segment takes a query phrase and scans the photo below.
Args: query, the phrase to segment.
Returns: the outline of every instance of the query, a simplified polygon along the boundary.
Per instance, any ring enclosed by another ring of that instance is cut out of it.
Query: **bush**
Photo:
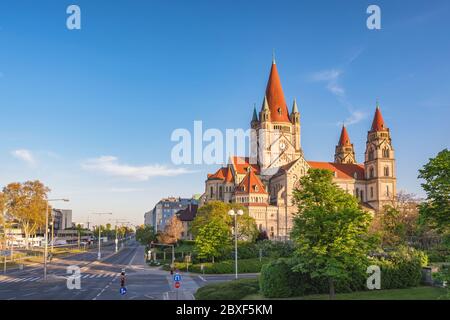
[[[295,275],[291,268],[292,268],[283,258],[278,260],[270,263],[263,266],[261,271],[260,282],[260,287],[262,294],[266,297],[272,298],[276,297],[279,298],[283,298],[293,296],[296,291],[295,289],[299,283],[298,279]]]
[[[292,269],[299,261],[295,258],[289,259],[280,259],[264,266],[261,271],[260,280],[260,289],[264,296],[275,298],[282,298],[296,296],[301,296],[309,294],[329,293],[329,288],[328,279],[320,278],[312,278],[307,274],[292,271]],[[345,281],[341,280],[335,282],[335,289],[337,293],[352,292],[364,289],[366,279],[365,270],[355,270],[350,271],[349,280]]]
[[[413,287],[420,285],[422,276],[421,273],[422,267],[428,265],[428,259],[424,252],[416,249],[404,247],[400,247],[397,251],[390,253],[388,258],[376,259],[372,263],[380,266],[381,272],[381,289],[395,289]]]
[[[293,258],[289,259],[279,259],[263,266],[260,277],[260,288],[263,295],[272,298],[282,298],[312,294],[329,293],[328,279],[320,278],[311,278],[309,274],[304,274],[292,271],[292,268],[299,262],[298,258]],[[410,248],[400,247],[396,251],[392,252],[385,258],[371,258],[368,264],[380,266],[381,272],[381,289],[398,289],[419,286],[422,277],[421,272],[423,266],[427,265],[428,261],[427,256],[421,251]],[[356,268],[348,271],[348,279],[335,281],[335,289],[336,293],[344,293],[358,291],[367,290],[366,283],[367,277],[366,268],[362,267],[361,269]]]
[[[258,279],[242,279],[238,280],[234,280],[226,282],[207,285],[198,289],[195,295],[196,300],[237,300],[241,299],[250,294],[255,294],[259,292],[259,284]]]

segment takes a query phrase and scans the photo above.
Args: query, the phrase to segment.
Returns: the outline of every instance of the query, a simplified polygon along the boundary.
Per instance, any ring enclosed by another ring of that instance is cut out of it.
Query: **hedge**
[[[258,279],[240,279],[226,282],[206,285],[206,286],[199,288],[195,294],[195,300],[237,300],[241,299],[250,294],[255,294],[259,292],[259,284]]]
[[[201,269],[201,264],[189,264],[189,271],[194,273],[217,274],[231,274],[235,272],[235,260],[227,260],[222,262],[210,263],[203,263],[204,267],[203,272]],[[263,265],[271,261],[269,258],[262,258],[261,261],[258,259],[246,259],[238,260],[238,273],[259,273]],[[175,268],[184,271],[186,270],[186,263],[175,262]],[[166,265],[162,268],[165,270],[170,270],[170,265]]]
[[[312,294],[329,293],[328,279],[322,278],[312,278],[307,274],[292,271],[292,269],[297,263],[297,259],[279,259],[263,266],[260,277],[260,289],[263,295],[270,298],[282,298]],[[381,289],[396,289],[420,286],[421,277],[421,270],[427,259],[423,252],[409,248],[400,248],[395,252],[390,253],[388,258],[378,259],[373,258],[368,260],[368,265],[376,265],[380,266],[381,274]],[[348,280],[339,280],[335,281],[335,292],[342,293],[367,290],[366,283],[368,275],[365,268],[360,269],[348,270]]]

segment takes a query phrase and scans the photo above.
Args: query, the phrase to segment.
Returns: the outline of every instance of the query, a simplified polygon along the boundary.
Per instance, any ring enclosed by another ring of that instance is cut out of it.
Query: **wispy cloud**
[[[36,161],[31,151],[30,151],[26,149],[18,149],[12,151],[11,154],[16,158],[27,163],[27,164],[32,166],[36,164]]]
[[[325,82],[326,84],[326,88],[335,95],[339,97],[341,97],[345,96],[345,91],[343,87],[339,84],[339,79],[343,72],[342,70],[336,69],[330,69],[328,70],[324,70],[317,72],[313,73],[311,76],[311,80],[315,82]]]
[[[365,112],[355,110],[349,112],[351,113],[349,117],[344,120],[345,125],[350,125],[358,123],[363,120],[367,118],[368,114]],[[342,125],[342,123],[337,123],[340,125]]]
[[[162,176],[168,177],[169,176],[175,176],[193,172],[184,168],[173,168],[157,164],[141,166],[133,166],[126,164],[119,163],[118,158],[114,156],[101,156],[101,157],[90,159],[82,163],[82,168],[89,171],[103,173],[112,176],[121,177],[134,180],[142,181],[146,181],[153,177]]]

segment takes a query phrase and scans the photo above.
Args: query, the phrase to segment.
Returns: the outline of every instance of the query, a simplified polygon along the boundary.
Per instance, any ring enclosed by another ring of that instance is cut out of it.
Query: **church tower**
[[[300,133],[300,115],[296,101],[294,101],[291,114],[289,114],[275,60],[273,58],[265,94],[261,110],[259,114],[259,124],[253,121],[258,117],[253,116],[252,125],[257,131],[256,137],[258,138],[258,163],[262,170],[261,174],[269,176],[277,172],[278,168],[299,158],[301,154]]]
[[[338,144],[335,149],[335,153],[334,160],[335,163],[348,163],[352,164],[356,163],[356,159],[353,145],[350,141],[350,139],[346,128],[344,124],[342,127],[340,138]]]
[[[370,131],[368,132],[366,146],[365,159],[364,166],[367,184],[363,201],[369,204],[376,210],[382,210],[384,205],[393,204],[396,194],[396,181],[395,158],[394,150],[392,146],[390,131],[386,126],[383,119],[379,106],[377,101],[376,110]]]

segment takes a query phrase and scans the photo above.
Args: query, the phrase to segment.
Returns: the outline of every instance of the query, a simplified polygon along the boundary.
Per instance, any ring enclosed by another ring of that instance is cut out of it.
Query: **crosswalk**
[[[9,283],[30,282],[34,282],[42,279],[44,277],[40,276],[36,276],[22,277],[20,278],[16,277],[0,276],[0,284],[3,283]],[[81,279],[88,279],[109,278],[114,277],[118,275],[118,273],[111,272],[109,273],[85,274],[81,274]],[[49,274],[49,276],[65,277],[69,276],[66,274]]]

